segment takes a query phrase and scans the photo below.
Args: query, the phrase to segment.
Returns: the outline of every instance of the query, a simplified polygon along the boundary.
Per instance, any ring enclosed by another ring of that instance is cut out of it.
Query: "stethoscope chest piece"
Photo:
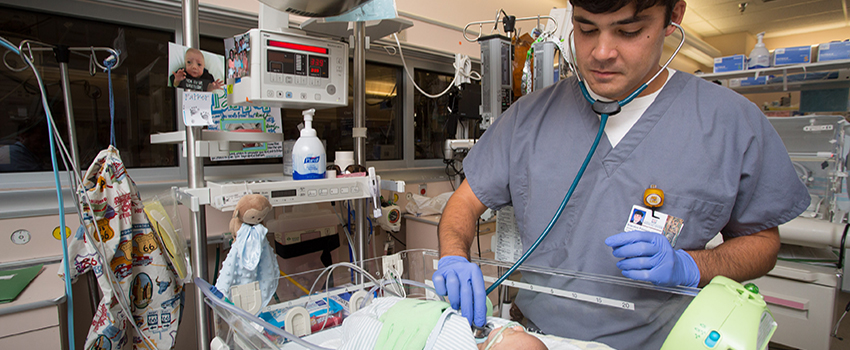
[[[621,111],[621,105],[616,101],[603,101],[597,100],[592,103],[592,110],[596,113],[601,115],[606,114],[610,116],[617,114]]]

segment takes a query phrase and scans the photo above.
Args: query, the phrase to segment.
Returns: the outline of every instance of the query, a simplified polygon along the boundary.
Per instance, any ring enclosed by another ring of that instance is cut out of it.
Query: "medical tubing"
[[[340,223],[340,225],[343,229],[343,233],[345,234],[350,246],[354,246],[353,241],[348,230],[348,225],[346,221],[342,219],[341,213],[337,212],[336,205],[332,204],[332,209],[333,207],[334,212],[338,218]],[[342,204],[339,205],[342,206]]]
[[[489,295],[496,288],[521,265],[540,244],[549,233],[561,215],[566,206],[591,159],[599,143],[608,119],[608,114],[601,114],[600,127],[593,143],[583,163],[563,200],[555,214],[547,226],[538,238],[520,258],[501,276],[487,289],[485,295]]]
[[[285,338],[299,345],[309,349],[318,350],[332,350],[334,349],[325,348],[306,341],[280,328],[270,324],[264,320],[256,316],[249,313],[242,309],[227,303],[212,293],[210,287],[212,287],[209,283],[199,277],[195,277],[194,281],[196,286],[201,290],[209,301],[216,307],[222,308],[246,321],[260,326],[266,331]]]
[[[373,224],[370,218],[366,217],[368,218],[366,218],[369,224],[369,240],[371,241],[373,238],[374,233],[374,229]],[[368,258],[368,255],[367,255],[362,252],[361,251],[361,255],[366,255]],[[374,255],[373,258],[375,257]]]
[[[519,323],[513,321],[508,323],[501,327],[499,331],[493,336],[492,335],[492,340],[486,345],[484,350],[489,350],[493,347],[492,346],[501,342],[500,336],[506,329],[518,326],[523,328],[524,332],[526,328]]]
[[[55,154],[56,154],[53,129],[48,127],[51,157],[55,184],[57,193],[60,224],[60,234],[62,245],[65,273],[65,290],[68,308],[67,312],[68,320],[68,331],[69,349],[75,350],[73,315],[73,294],[70,279],[70,264],[68,252],[67,238],[65,234],[65,229],[66,225],[65,221],[64,202],[62,192],[61,182],[59,178],[58,165]],[[0,37],[0,43],[9,50],[21,56],[25,63],[31,67],[39,83],[42,103],[45,110],[46,118],[49,127],[52,123],[52,120],[45,90],[40,75],[32,62],[8,41],[4,38]]]
[[[319,275],[311,286],[310,290],[308,294],[311,295],[313,294],[313,290],[315,290],[316,285],[325,273],[331,273],[337,267],[342,266],[347,267],[362,274],[373,283],[377,285],[380,284],[376,278],[358,266],[351,263],[344,262],[340,262],[332,265],[324,269]]]
[[[421,282],[405,279],[397,279],[404,285],[408,285],[421,288],[428,290],[432,292],[437,296],[440,301],[446,301],[444,297],[439,295],[434,288],[425,284]],[[382,280],[380,286],[378,285],[373,286],[369,291],[370,295],[375,292],[379,288],[391,283],[394,283],[395,281],[386,280]]]
[[[358,261],[356,256],[354,252],[354,244],[350,234],[351,232],[351,217],[352,215],[350,207],[350,203],[348,208],[346,208],[347,216],[347,233],[346,233],[349,244],[348,250],[349,252],[350,262]],[[352,270],[350,274],[352,283],[354,280],[354,273]]]
[[[51,145],[58,144],[60,148],[64,153],[66,158],[70,158],[69,152],[65,147],[61,137],[61,134],[55,124],[51,122],[53,118],[46,105],[45,107],[46,112],[45,114],[48,121],[48,128],[54,132],[50,135],[55,137],[56,141],[52,141]],[[43,88],[44,84],[34,65],[29,58],[24,55],[20,55],[26,64],[33,68],[38,83],[43,94],[45,93]],[[122,296],[126,295],[118,282],[114,280],[112,274],[105,274],[111,285],[119,292],[115,293]],[[133,327],[145,342],[145,344],[149,349],[153,345],[152,341],[139,329],[138,325],[132,322]],[[130,309],[127,303],[128,301],[123,298],[116,297],[123,311],[130,316]],[[100,251],[96,247],[95,251],[101,264],[105,261],[102,250],[105,250],[103,246],[104,242],[100,240]],[[60,224],[65,228],[64,219],[64,207],[60,206]],[[88,197],[87,193],[83,192],[84,197],[89,204],[89,210],[93,218],[94,214],[91,210],[92,206],[91,201]],[[77,177],[82,178],[75,164],[71,161],[71,166],[77,174]],[[83,209],[77,206],[78,211],[78,215],[82,215]],[[66,263],[66,278],[68,278],[69,268]],[[95,225],[96,235],[101,236],[96,225]],[[63,249],[66,248],[67,243],[63,240]],[[72,296],[69,294],[69,302],[72,302]],[[92,237],[89,234],[87,238],[91,241]],[[43,97],[42,102],[46,104],[45,97]],[[50,153],[55,155],[55,149]],[[82,219],[80,223],[85,223]],[[63,251],[63,255],[67,253]],[[65,261],[68,261],[67,256]]]
[[[351,273],[355,271],[363,275],[370,280],[373,284],[383,286],[373,276],[363,269],[356,265],[349,263],[342,262],[340,263],[334,264],[326,268],[321,272],[312,285],[308,295],[312,295],[312,292],[318,282],[325,273],[327,273],[325,285],[326,301],[326,315],[330,316],[330,278],[334,269],[341,266],[348,267],[352,270]],[[326,317],[321,327],[322,330],[326,325],[329,317]]]

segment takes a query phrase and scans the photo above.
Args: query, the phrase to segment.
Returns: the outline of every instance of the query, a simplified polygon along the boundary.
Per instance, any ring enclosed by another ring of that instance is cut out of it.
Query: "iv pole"
[[[191,249],[192,265],[195,277],[208,280],[206,248],[207,248],[205,206],[201,205],[197,211],[190,210],[191,219],[190,228],[192,234]],[[185,126],[186,135],[185,142],[188,172],[188,187],[192,189],[205,187],[203,161],[200,157],[196,157],[195,147],[196,141],[201,140],[201,127]],[[198,0],[182,0],[183,33],[183,43],[186,47],[199,49],[199,37]],[[210,312],[205,305],[203,292],[198,288],[193,288],[195,296],[198,348],[204,350],[210,350]]]
[[[40,52],[53,51],[58,63],[65,110],[67,131],[68,130],[67,147],[71,155],[71,162],[77,167],[81,166],[80,161],[70,85],[69,63],[71,53],[84,56],[81,52],[90,52],[90,73],[93,77],[95,73],[94,67],[96,66],[104,70],[108,69],[99,63],[94,52],[106,52],[116,59],[114,69],[120,66],[120,55],[116,50],[106,47],[70,47],[63,45],[52,45],[30,40],[25,40],[20,43],[19,52],[29,54],[32,61],[32,52]],[[92,314],[94,314],[100,302],[99,289],[96,278],[93,273],[85,275],[88,288]],[[82,179],[69,178],[72,191],[77,181]],[[36,44],[40,47],[31,47]],[[73,177],[75,172],[70,172]]]
[[[353,75],[354,115],[353,127],[354,133],[354,160],[356,164],[365,165],[366,161],[366,154],[365,95],[365,23],[361,21],[354,23],[354,48]],[[356,262],[358,266],[363,267],[365,249],[364,247],[366,220],[367,199],[357,199],[355,202],[355,222],[357,242],[358,246],[356,250],[359,261]],[[362,275],[359,275],[360,283],[362,283]]]

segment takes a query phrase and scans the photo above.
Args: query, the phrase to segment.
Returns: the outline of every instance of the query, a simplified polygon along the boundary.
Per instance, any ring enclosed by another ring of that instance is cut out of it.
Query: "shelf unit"
[[[708,80],[718,80],[742,78],[756,78],[770,75],[783,77],[783,82],[780,84],[770,84],[731,88],[732,90],[742,93],[776,92],[781,91],[803,90],[809,87],[828,88],[850,87],[850,59],[782,66],[759,69],[737,71],[718,73],[710,73],[698,75],[698,77]],[[839,75],[837,79],[789,82],[787,80],[788,75],[802,73],[828,72],[831,71],[838,71]]]
[[[210,205],[210,186],[205,179],[202,158],[222,153],[226,154],[240,145],[230,134],[210,134],[199,127],[187,126],[183,137],[175,134],[159,136],[161,142],[183,143],[187,164],[188,188],[177,190],[179,201],[191,209],[190,229],[192,233],[192,263],[195,277],[208,278],[206,250],[199,247],[206,247],[205,205]],[[354,61],[353,78],[354,106],[353,130],[354,142],[354,160],[356,164],[365,164],[366,156],[365,73],[367,31],[379,30],[382,36],[414,25],[409,20],[386,21],[387,26],[366,26],[365,22],[353,22],[351,41]],[[298,181],[284,180],[276,184],[290,187],[283,191],[290,191],[293,184],[305,187],[307,201],[314,190],[321,196],[321,190],[326,188],[329,192],[328,201],[332,201],[330,189],[337,187],[342,197],[342,188],[347,184],[352,193],[360,184],[350,185],[351,181],[367,181],[368,186],[359,194],[349,193],[348,196],[357,198],[354,203],[357,248],[351,247],[359,252],[364,251],[367,204],[366,198],[371,197],[375,187],[404,192],[404,183],[400,181],[381,181],[372,168],[365,180],[348,178]],[[193,48],[199,48],[198,0],[182,0],[183,45]],[[194,288],[197,323],[198,348],[204,350],[210,349],[210,314],[203,300],[204,296],[200,289]],[[259,12],[259,28],[289,28],[288,16],[261,1]],[[302,204],[301,192],[297,192],[299,201],[284,201],[279,205]],[[317,31],[326,26],[316,24],[310,28]],[[308,188],[308,183],[319,184],[317,188]],[[380,215],[380,208],[375,208],[376,215]],[[363,266],[362,256],[357,264]],[[371,40],[381,39],[372,35]]]

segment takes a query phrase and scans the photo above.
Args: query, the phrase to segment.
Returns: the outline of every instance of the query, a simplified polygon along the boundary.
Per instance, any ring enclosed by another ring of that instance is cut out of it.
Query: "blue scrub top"
[[[653,184],[664,191],[665,199],[660,211],[685,220],[675,248],[689,250],[701,249],[720,231],[727,239],[751,234],[783,224],[801,214],[811,202],[806,188],[797,177],[781,139],[757,106],[733,91],[685,73],[677,72],[615,149],[604,136],[572,198],[548,237],[529,258],[525,264],[622,277],[611,249],[603,243],[606,237],[622,232],[634,205],[642,205],[643,191]],[[582,96],[574,77],[521,98],[497,119],[463,161],[469,185],[482,203],[494,210],[511,204],[514,208],[524,247],[529,247],[543,231],[560,204],[591,145],[599,127],[599,119]],[[634,303],[634,312],[548,295],[522,291],[516,301],[525,316],[546,333],[584,340],[600,341],[619,349],[658,349],[690,299],[648,290],[573,280],[556,280],[525,272],[525,281]]]

